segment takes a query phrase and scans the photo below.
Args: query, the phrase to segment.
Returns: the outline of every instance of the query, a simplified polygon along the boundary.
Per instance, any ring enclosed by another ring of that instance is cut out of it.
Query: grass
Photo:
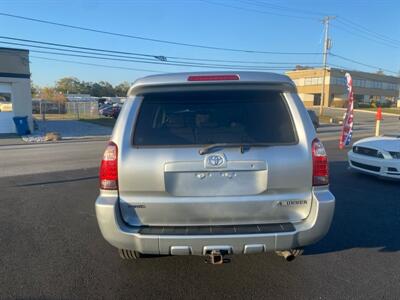
[[[45,114],[45,119],[48,120],[75,120],[77,119],[75,114]],[[42,120],[42,115],[40,114],[33,114],[33,117],[37,120]]]
[[[48,120],[76,120],[78,119],[76,114],[45,114],[45,119]],[[79,119],[93,119],[98,118],[97,116],[95,117],[88,115],[81,115],[80,114]],[[33,117],[37,120],[42,120],[42,115],[40,114],[33,114]]]
[[[103,126],[113,128],[116,120],[112,118],[100,117],[96,118],[90,117],[80,116],[79,121],[81,121],[94,124]],[[46,114],[45,116],[46,120],[78,120],[75,114]],[[42,120],[42,115],[38,114],[33,114],[34,119],[38,120]]]
[[[89,123],[103,126],[113,128],[115,124],[116,120],[117,119],[110,118],[106,118],[102,117],[104,118],[92,119],[82,119],[78,120],[81,121]]]
[[[387,113],[391,113],[400,115],[400,108],[382,108],[382,112]],[[377,108],[357,108],[360,110],[373,111],[377,111]]]

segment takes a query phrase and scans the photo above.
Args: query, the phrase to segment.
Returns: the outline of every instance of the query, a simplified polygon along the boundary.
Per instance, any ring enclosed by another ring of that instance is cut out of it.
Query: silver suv
[[[129,98],[123,106],[102,160],[100,170],[100,193],[96,202],[97,219],[104,238],[118,249],[123,258],[136,258],[143,255],[205,255],[211,263],[222,263],[225,255],[259,253],[273,250],[290,261],[302,252],[302,247],[316,242],[326,234],[330,226],[336,202],[328,187],[328,164],[326,152],[316,133],[306,110],[298,96],[293,82],[286,76],[268,73],[249,72],[223,73],[184,73],[150,76],[137,80],[128,93]]]

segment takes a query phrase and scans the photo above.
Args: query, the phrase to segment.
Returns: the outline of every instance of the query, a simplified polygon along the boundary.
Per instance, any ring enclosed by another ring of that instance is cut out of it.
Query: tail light
[[[100,185],[100,189],[109,190],[118,190],[118,165],[117,161],[118,157],[118,149],[116,144],[112,142],[109,142],[103,155],[103,160],[102,158],[99,174]]]
[[[188,81],[227,81],[240,80],[240,79],[239,75],[235,74],[225,74],[223,75],[192,75],[187,78]]]
[[[327,185],[329,183],[329,179],[328,177],[329,173],[328,168],[328,161],[327,154],[323,145],[322,142],[317,139],[314,139],[312,143],[312,149],[313,171],[313,186]]]

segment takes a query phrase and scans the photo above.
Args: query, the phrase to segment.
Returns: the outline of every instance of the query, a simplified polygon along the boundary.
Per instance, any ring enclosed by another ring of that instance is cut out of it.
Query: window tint
[[[245,90],[241,91],[212,91],[178,92],[144,94],[137,122],[133,141],[134,145],[202,145],[216,143],[281,143],[295,143],[296,139],[291,118],[284,99],[279,92],[267,91]]]

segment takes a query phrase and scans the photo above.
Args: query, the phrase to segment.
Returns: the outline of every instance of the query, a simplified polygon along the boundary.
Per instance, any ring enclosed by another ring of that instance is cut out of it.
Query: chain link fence
[[[73,116],[77,119],[84,118],[99,118],[99,114],[98,103],[99,102],[93,101],[89,102],[69,102],[65,103],[66,113],[67,114]]]
[[[32,103],[32,112],[37,115],[41,118],[51,118],[53,117],[59,119],[82,119],[87,118],[94,119],[100,117],[99,112],[98,103],[97,101],[83,102],[64,102],[44,101],[46,100],[38,101],[34,100]]]
[[[65,103],[60,102],[48,101],[41,101],[33,100],[32,103],[32,110],[33,114],[64,114],[66,113],[65,108]]]

